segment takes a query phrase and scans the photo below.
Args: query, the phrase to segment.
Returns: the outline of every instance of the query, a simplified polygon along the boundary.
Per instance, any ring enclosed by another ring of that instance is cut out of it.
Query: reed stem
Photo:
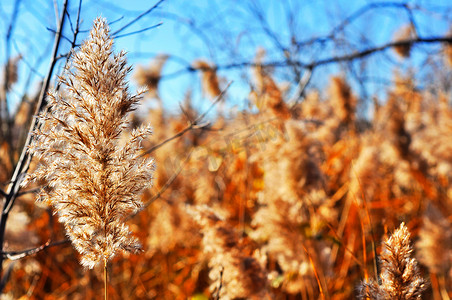
[[[107,260],[104,260],[104,299],[107,300],[108,298],[107,281]]]

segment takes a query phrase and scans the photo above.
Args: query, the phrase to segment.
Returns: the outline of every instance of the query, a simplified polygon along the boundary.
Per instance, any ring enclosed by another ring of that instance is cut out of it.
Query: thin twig
[[[21,259],[28,256],[36,254],[48,248],[61,245],[64,244],[69,243],[69,240],[63,240],[52,243],[50,240],[44,244],[38,247],[33,248],[21,251],[15,251],[3,252],[2,254],[3,258],[8,259],[13,261]]]
[[[366,214],[366,218],[369,225],[369,228],[371,237],[371,241],[372,249],[374,257],[373,264],[374,262],[374,270],[376,279],[380,282],[381,278],[380,277],[380,269],[377,260],[377,253],[376,244],[374,238],[374,232],[372,223],[369,211],[367,204],[367,199],[365,195],[363,185],[362,187],[360,179],[353,166],[352,165],[352,170],[357,180],[362,194],[363,200],[362,200],[364,208]],[[356,195],[354,195],[355,199],[356,202]],[[362,250],[366,251],[366,248]]]
[[[293,103],[291,107],[292,110],[297,104],[298,104],[304,93],[304,92],[312,77],[313,69],[308,68],[303,75],[300,80],[295,93],[291,100],[289,100],[289,103]]]
[[[161,0],[144,12],[128,23],[119,29],[114,32],[113,32],[112,36],[116,36],[117,34],[121,32],[128,27],[136,22],[144,16],[151,12],[159,6],[164,0]]]
[[[134,31],[132,32],[119,35],[114,36],[112,37],[116,39],[120,38],[133,35],[136,34],[144,32],[148,30],[156,28],[162,25],[163,23],[164,22],[160,22],[160,23],[150,26],[140,30]]]
[[[27,194],[34,193],[35,193],[41,190],[41,187],[36,187],[38,188],[29,189],[31,190],[22,191],[17,194],[17,197],[20,197]]]
[[[411,12],[411,8],[406,3],[390,2],[374,2],[366,5],[360,8],[351,14],[343,20],[335,27],[325,36],[312,38],[302,41],[297,42],[297,47],[309,46],[315,43],[324,43],[328,41],[333,41],[337,34],[341,32],[349,25],[357,19],[363,16],[366,12],[372,11],[376,9],[395,8],[409,10],[407,11]]]

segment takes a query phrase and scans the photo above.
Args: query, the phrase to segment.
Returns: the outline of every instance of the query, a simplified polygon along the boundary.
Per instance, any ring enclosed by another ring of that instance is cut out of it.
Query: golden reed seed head
[[[129,227],[124,223],[127,216],[138,209],[142,205],[139,195],[144,189],[150,186],[154,171],[153,160],[140,157],[140,141],[151,132],[150,127],[143,127],[133,131],[127,142],[118,142],[123,129],[127,127],[127,116],[140,99],[140,95],[130,95],[126,78],[131,69],[126,64],[125,53],[113,54],[113,42],[105,19],[99,18],[95,21],[88,40],[73,54],[71,63],[66,69],[66,76],[58,78],[65,88],[63,92],[51,91],[48,96],[49,112],[41,115],[41,127],[35,132],[34,141],[29,151],[40,159],[40,164],[36,171],[29,176],[29,180],[44,180],[46,184],[41,193],[41,200],[53,206],[68,235],[78,252],[82,254],[81,265],[92,269],[97,263],[105,263],[120,250],[131,252],[137,251],[141,248],[138,240],[130,234]]]
[[[213,99],[221,94],[220,86],[215,67],[211,66],[208,62],[201,60],[197,60],[192,64],[192,68],[201,70],[202,76],[202,88],[204,93]]]
[[[427,283],[421,276],[416,259],[410,257],[413,250],[410,244],[410,233],[403,222],[398,229],[383,243],[383,249],[380,257],[381,263],[381,284],[374,282],[363,283],[361,287],[361,299],[392,299],[409,300],[420,299],[423,292],[427,287]]]
[[[394,41],[398,42],[400,41],[404,41],[412,39],[416,37],[415,31],[412,25],[410,23],[409,25],[405,25],[400,28],[395,32],[394,37]],[[409,43],[404,45],[394,46],[394,51],[402,58],[406,58],[410,57],[411,52],[412,44]]]

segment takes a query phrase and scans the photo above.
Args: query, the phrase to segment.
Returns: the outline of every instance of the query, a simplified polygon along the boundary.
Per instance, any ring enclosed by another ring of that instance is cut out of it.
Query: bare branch
[[[340,62],[353,60],[365,57],[394,47],[401,46],[411,45],[423,43],[452,43],[452,36],[446,36],[442,37],[431,37],[425,38],[419,37],[411,39],[399,41],[392,42],[376,47],[341,56],[333,56],[333,57],[307,64],[300,63],[301,66],[307,68],[312,68],[323,65]]]
[[[160,23],[147,27],[143,29],[139,30],[124,34],[114,36],[114,38],[118,39],[119,38],[129,36],[140,33],[144,32],[148,30],[156,28],[162,25],[163,24],[161,21]]]
[[[392,41],[383,45],[348,54],[333,56],[328,58],[315,61],[308,63],[300,61],[293,61],[292,63],[302,68],[309,69],[313,69],[319,66],[341,62],[350,61],[366,57],[376,53],[381,52],[394,47],[407,45],[424,44],[422,43],[430,44],[447,43],[452,44],[452,36],[435,36],[433,37],[416,37],[416,38],[398,41]],[[261,63],[257,64],[254,62],[247,61],[222,65],[218,65],[212,68],[214,71],[223,70],[236,69],[246,67],[254,67],[258,66],[267,67],[275,67],[284,68],[291,67],[286,60],[282,61],[276,61],[265,63]],[[186,68],[161,76],[161,79],[171,79],[187,73],[202,71],[200,68],[196,69],[188,65]]]
[[[148,14],[158,7],[164,0],[159,0],[157,3],[144,12],[128,23],[119,29],[114,32],[113,32],[112,36],[114,37],[118,35],[117,34],[121,32],[128,27],[136,22],[144,16]]]
[[[0,93],[0,140],[11,140],[11,129],[13,120],[10,119],[7,95],[10,82],[10,63],[11,41],[13,31],[16,24],[19,8],[22,0],[16,0],[14,6],[13,11],[9,25],[7,30],[5,42],[5,53],[6,63],[4,69],[4,78],[3,87]],[[8,152],[10,162],[14,164],[13,152]]]
[[[299,47],[311,45],[315,43],[324,43],[334,39],[337,34],[342,31],[349,25],[359,18],[366,14],[368,12],[377,9],[394,8],[407,10],[408,14],[411,14],[411,9],[408,4],[404,3],[394,2],[374,2],[366,5],[360,8],[344,19],[342,22],[332,29],[330,33],[325,36],[313,38],[306,40],[298,42],[297,44]]]
[[[57,32],[59,31],[48,27],[46,27],[47,30],[55,34],[59,33]],[[70,43],[72,42],[71,39],[70,39],[64,35],[62,34],[61,36],[62,38]]]
[[[37,119],[30,125],[29,133],[18,162],[15,168],[11,181],[6,191],[7,195],[3,204],[0,222],[0,250],[3,249],[4,240],[7,218],[18,194],[24,176],[23,175],[28,169],[32,157],[28,154],[27,149],[32,139],[32,133],[38,123]],[[42,87],[37,106],[35,116],[46,106],[45,96],[47,92],[53,72],[60,43],[65,19],[66,14],[64,12],[67,8],[68,0],[65,0],[63,7],[63,12],[61,16],[58,33],[55,38],[55,42],[53,52],[52,59],[46,79]],[[6,281],[2,280],[0,283],[0,293],[3,289]],[[0,256],[0,270],[2,270],[3,260],[3,256]]]

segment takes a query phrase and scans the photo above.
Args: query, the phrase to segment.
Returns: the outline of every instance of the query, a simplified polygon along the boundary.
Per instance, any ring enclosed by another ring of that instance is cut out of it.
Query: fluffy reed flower
[[[352,123],[355,119],[355,113],[357,101],[353,95],[350,87],[345,80],[341,77],[331,77],[331,84],[329,88],[330,100],[334,109],[335,115],[339,118],[342,123],[348,124]]]
[[[199,244],[200,240],[197,227],[191,216],[186,213],[184,203],[171,203],[160,199],[152,204],[156,212],[155,219],[152,220],[149,232],[148,245],[150,249],[158,250],[166,254],[174,250],[176,246],[190,247]]]
[[[10,91],[12,86],[17,82],[18,78],[18,65],[23,56],[19,55],[8,59],[7,65],[7,77],[2,80],[7,80],[6,85],[6,91]],[[6,73],[2,76],[6,77]]]
[[[136,71],[135,70],[134,78],[140,86],[146,86],[147,92],[151,98],[159,98],[158,91],[158,87],[160,80],[162,70],[166,62],[170,55],[164,54],[158,54],[151,62],[149,68],[145,68],[139,65]]]
[[[429,203],[423,217],[423,225],[419,233],[420,240],[415,244],[419,254],[419,258],[420,262],[427,266],[432,273],[441,274],[445,274],[452,268],[452,228],[451,224],[433,204]]]
[[[444,53],[447,64],[448,62],[449,67],[452,67],[452,48],[451,44],[445,44],[443,48]],[[452,28],[448,33],[449,36],[452,36]]]
[[[394,37],[394,41],[399,42],[399,41],[403,41],[411,39],[415,37],[415,31],[412,25],[405,25],[395,32]],[[402,58],[407,58],[409,57],[411,52],[412,44],[408,43],[408,44],[396,46],[394,47],[394,51]]]
[[[410,233],[403,222],[399,227],[383,244],[383,249],[381,255],[381,283],[380,285],[374,281],[363,283],[361,287],[361,299],[398,299],[402,300],[420,299],[423,291],[427,288],[427,282],[421,277],[416,259],[411,258],[412,250],[410,243]]]
[[[193,62],[193,68],[201,70],[202,74],[202,86],[204,93],[208,95],[212,98],[214,98],[221,94],[221,91],[219,85],[219,81],[216,73],[216,69],[206,62],[201,60],[200,60]]]
[[[283,286],[284,290],[290,293],[308,293],[312,298],[317,293],[316,281],[313,268],[302,246],[311,242],[310,238],[321,232],[320,220],[334,219],[334,212],[328,208],[328,200],[323,190],[325,177],[320,168],[322,154],[320,147],[298,121],[290,120],[284,123],[287,135],[286,139],[280,138],[268,143],[268,147],[263,153],[264,188],[260,200],[261,206],[254,216],[252,224],[256,227],[251,236],[265,245],[261,249],[276,259],[284,279]],[[315,245],[320,256],[327,257],[328,246],[322,241],[317,241]],[[325,272],[330,271],[325,267]]]
[[[213,293],[218,295],[220,299],[265,299],[269,297],[265,272],[255,258],[244,254],[240,246],[237,235],[229,225],[220,219],[214,211],[206,206],[187,207],[188,213],[192,215],[202,228],[203,238],[203,251],[209,258],[209,266],[211,269],[209,275],[212,281],[211,289]]]
[[[50,92],[48,98],[50,108],[49,113],[41,115],[42,127],[35,132],[35,139],[29,151],[38,157],[42,163],[30,177],[29,180],[43,180],[47,182],[40,195],[42,200],[53,206],[68,235],[78,252],[82,255],[80,264],[91,269],[100,262],[105,263],[119,251],[135,252],[141,248],[137,239],[131,235],[128,227],[124,222],[126,217],[141,206],[138,194],[150,185],[154,168],[153,160],[140,158],[140,141],[151,132],[150,127],[144,127],[133,131],[129,140],[120,146],[119,138],[127,123],[126,118],[140,99],[139,95],[129,95],[126,77],[131,69],[126,64],[125,53],[113,54],[113,42],[105,19],[99,18],[95,22],[89,38],[73,56],[71,65],[66,70],[68,76],[58,79],[66,88],[65,94],[59,94],[54,91]]]
[[[256,66],[254,69],[254,74],[256,87],[256,91],[250,94],[251,101],[255,103],[258,108],[262,111],[269,111],[275,116],[282,119],[289,119],[291,115],[290,111],[286,103],[283,98],[283,93],[277,85],[266,69],[262,66],[262,62],[265,55],[265,49],[259,49],[256,55]]]

